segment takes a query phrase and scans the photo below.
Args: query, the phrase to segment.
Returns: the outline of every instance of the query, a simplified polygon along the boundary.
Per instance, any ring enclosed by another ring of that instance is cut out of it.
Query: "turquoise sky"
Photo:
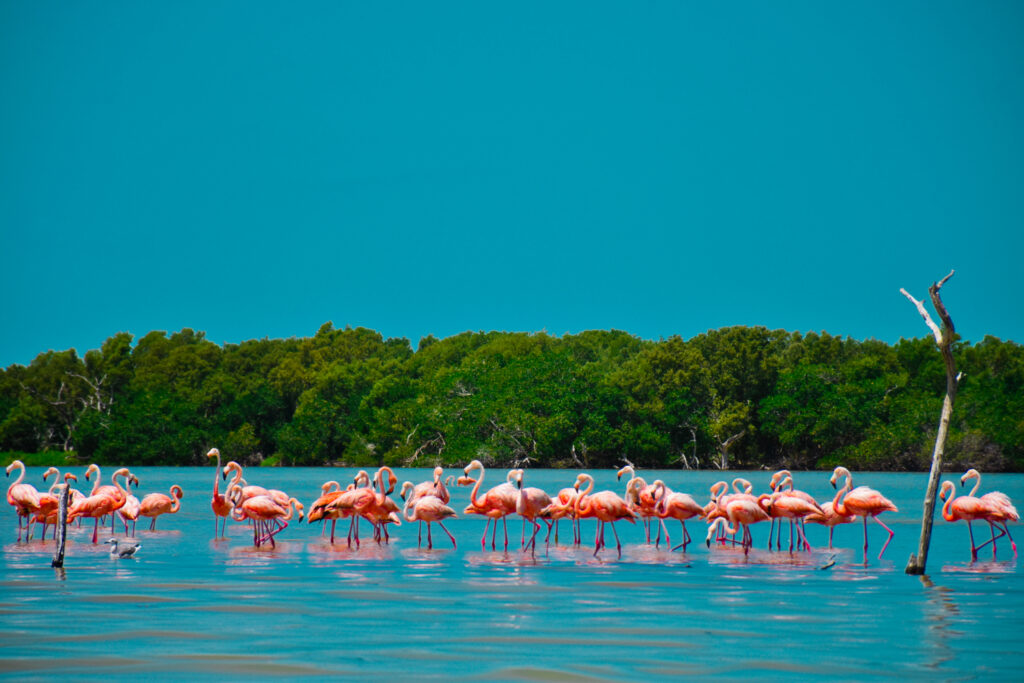
[[[48,349],[87,351],[118,331],[199,329],[215,342],[312,335],[324,321],[370,327],[392,337],[448,336],[468,329],[563,332],[612,327],[653,339],[738,324],[895,340],[928,333],[900,286],[923,298],[931,281],[958,270],[942,293],[963,337],[1024,340],[1024,302],[1019,265],[1024,247],[1024,2],[562,2],[556,3],[340,2],[20,2],[0,1],[0,366],[27,362]]]

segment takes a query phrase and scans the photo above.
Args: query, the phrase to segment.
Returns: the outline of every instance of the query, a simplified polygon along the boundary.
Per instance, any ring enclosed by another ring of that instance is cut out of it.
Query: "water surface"
[[[443,532],[435,533],[435,549],[417,548],[415,523],[394,529],[390,546],[375,545],[364,522],[362,548],[348,549],[342,532],[332,547],[322,535],[320,524],[293,523],[278,536],[278,547],[254,549],[246,526],[228,523],[228,539],[214,541],[210,499],[214,467],[206,468],[138,468],[140,495],[180,484],[186,492],[181,513],[160,518],[153,533],[142,519],[136,535],[143,545],[135,560],[111,560],[106,546],[90,544],[91,526],[71,529],[64,573],[50,568],[53,541],[16,542],[15,512],[8,506],[0,530],[0,676],[19,681],[120,676],[227,678],[273,675],[289,678],[340,676],[368,679],[649,681],[661,677],[703,676],[724,680],[807,678],[1016,679],[1024,667],[1018,636],[1024,602],[1024,582],[1005,538],[995,561],[987,547],[972,564],[965,525],[936,520],[926,579],[902,573],[919,535],[925,474],[855,473],[855,482],[879,489],[901,508],[882,517],[897,533],[881,562],[876,558],[886,532],[869,523],[871,549],[865,564],[860,523],[837,528],[834,551],[825,550],[827,530],[808,525],[813,553],[767,552],[767,525],[754,526],[755,549],[751,554],[703,545],[704,524],[687,524],[696,542],[684,554],[646,546],[640,526],[618,525],[625,549],[620,560],[613,548],[593,557],[593,522],[584,522],[584,548],[566,547],[571,535],[563,522],[559,544],[533,554],[519,550],[520,521],[509,522],[510,550],[480,549],[483,518],[461,516],[447,524],[459,543],[454,551]],[[281,488],[308,504],[328,479],[351,480],[355,469],[247,469],[248,482]],[[720,472],[643,471],[702,501]],[[529,470],[525,483],[553,492],[573,482],[575,471]],[[984,475],[984,491],[1001,489],[1019,504],[1024,498],[1024,475]],[[824,501],[832,497],[827,472],[796,473],[796,485]],[[599,488],[623,489],[611,471],[592,471]],[[461,512],[470,497],[467,488],[453,488],[453,506]],[[400,480],[427,480],[430,470],[397,470]],[[764,491],[770,473],[748,472],[743,474]],[[29,468],[26,481],[41,487],[42,468]],[[488,472],[484,487],[499,483],[499,472]],[[975,525],[977,538],[987,538],[987,526]],[[679,524],[668,526],[677,543]]]

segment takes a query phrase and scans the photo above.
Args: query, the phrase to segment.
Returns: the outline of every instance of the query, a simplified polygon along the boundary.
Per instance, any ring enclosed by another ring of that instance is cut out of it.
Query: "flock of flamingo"
[[[563,518],[572,524],[574,546],[582,543],[580,524],[584,519],[595,519],[594,556],[605,547],[605,526],[610,524],[620,558],[622,549],[615,522],[643,523],[648,544],[656,530],[655,547],[660,547],[663,532],[667,548],[684,550],[692,540],[684,522],[703,519],[708,525],[705,542],[738,545],[748,554],[753,544],[750,525],[771,521],[767,548],[781,550],[783,521],[789,521],[789,553],[812,550],[803,528],[807,521],[829,527],[828,548],[832,548],[834,527],[863,520],[865,559],[868,551],[868,518],[873,519],[889,533],[878,556],[880,560],[895,533],[878,518],[879,514],[898,508],[878,491],[864,486],[853,487],[853,476],[845,467],[836,467],[829,481],[837,490],[833,500],[819,504],[811,495],[794,488],[792,474],[787,470],[776,471],[769,483],[770,492],[753,495],[753,485],[742,477],[710,486],[710,501],[702,505],[688,494],[672,490],[660,479],[647,483],[630,465],[618,471],[618,480],[626,479],[623,496],[608,490],[594,492],[594,479],[587,473],[578,474],[573,486],[563,488],[553,497],[539,488],[524,486],[525,469],[509,469],[504,482],[481,493],[486,468],[474,459],[457,479],[436,466],[432,479],[420,483],[404,482],[400,491],[402,507],[390,497],[399,481],[390,467],[380,467],[373,477],[361,470],[345,489],[336,480],[323,483],[320,496],[309,507],[308,522],[323,521],[325,536],[330,521],[330,543],[334,545],[336,521],[348,518],[347,545],[360,547],[359,520],[370,522],[376,543],[389,543],[389,526],[419,521],[419,542],[422,546],[422,526],[427,525],[427,548],[433,548],[432,525],[437,523],[456,548],[456,540],[443,521],[456,516],[448,486],[472,486],[464,513],[486,517],[480,548],[486,549],[488,530],[495,550],[498,521],[503,522],[504,548],[508,549],[507,518],[515,513],[523,519],[521,547],[535,553],[538,533],[546,524],[545,547],[553,534],[558,545],[558,524]],[[213,448],[207,457],[217,459],[211,505],[214,515],[216,539],[225,536],[227,519],[252,524],[254,546],[276,545],[274,537],[286,528],[297,511],[300,522],[306,513],[303,504],[283,491],[247,484],[242,466],[233,460],[222,466],[219,449]],[[170,494],[151,493],[139,499],[131,493],[132,483],[138,488],[138,478],[126,467],[114,471],[110,485],[100,485],[100,468],[94,464],[87,468],[86,479],[97,477],[90,495],[70,488],[67,521],[94,518],[92,542],[96,544],[101,520],[109,515],[112,533],[119,518],[128,534],[140,516],[151,518],[150,530],[154,530],[157,516],[178,512],[183,492],[179,485],[171,486]],[[1020,518],[1008,496],[997,491],[976,497],[982,475],[972,468],[961,477],[961,487],[974,478],[975,484],[969,495],[953,497],[954,483],[946,480],[941,487],[942,515],[946,521],[967,521],[973,562],[979,551],[990,543],[995,560],[997,539],[1008,536],[1015,557],[1017,550],[1006,523]],[[18,541],[24,525],[28,541],[33,523],[42,523],[44,540],[48,526],[57,524],[60,472],[52,466],[43,475],[44,482],[53,474],[55,482],[45,493],[24,482],[25,464],[16,460],[7,467],[7,475],[20,468],[18,479],[8,488],[7,500],[18,512]],[[982,521],[990,526],[991,538],[977,546],[971,522]],[[665,519],[680,521],[682,542],[672,547]],[[68,472],[62,480],[67,486],[78,478]],[[232,476],[223,493],[219,484]]]

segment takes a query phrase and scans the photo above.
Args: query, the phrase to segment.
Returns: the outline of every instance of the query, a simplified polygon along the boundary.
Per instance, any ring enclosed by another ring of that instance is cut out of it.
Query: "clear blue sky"
[[[894,341],[929,333],[899,287],[923,299],[930,283],[957,269],[943,294],[961,334],[974,342],[988,334],[1024,342],[1024,306],[1020,264],[1024,243],[1024,2],[522,2],[502,4],[473,2],[204,2],[0,2],[0,366],[29,363],[40,351],[96,348],[113,333],[195,328],[217,343],[311,335],[327,320],[410,338],[478,330],[570,332],[614,328],[652,339],[740,324]]]

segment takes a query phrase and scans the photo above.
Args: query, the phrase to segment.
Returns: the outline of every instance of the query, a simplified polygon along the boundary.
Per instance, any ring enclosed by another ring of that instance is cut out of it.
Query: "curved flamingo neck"
[[[845,484],[837,492],[833,500],[833,509],[838,515],[847,516],[848,514],[842,500],[852,487],[852,478],[848,474]]]
[[[92,490],[89,496],[96,495],[101,485],[101,468],[97,465],[94,464],[90,466],[89,470],[94,470],[96,474],[96,480]]]
[[[581,514],[589,514],[591,507],[591,501],[589,496],[593,489],[594,485],[594,480],[590,475],[584,474],[580,477],[588,483],[586,490],[579,493],[574,503],[574,511],[577,516]]]
[[[972,471],[970,478],[974,478],[976,482],[974,486],[968,495],[974,497],[979,489],[981,481],[981,477],[980,473],[976,471]]]
[[[477,469],[479,469],[479,477],[476,479],[475,484],[470,494],[470,501],[475,507],[479,507],[478,497],[478,493],[485,475],[485,471],[482,465],[478,464]]]
[[[221,457],[219,449],[216,454],[217,462],[215,473],[213,492],[214,496],[219,496],[219,482],[222,475],[223,475],[221,463]]]
[[[240,482],[241,482],[243,474],[243,468],[236,462],[230,461],[224,468],[225,473],[229,471],[233,472],[233,477],[227,488],[229,492],[232,486],[238,485],[241,486]]]
[[[941,511],[942,516],[945,521],[952,522],[956,521],[952,513],[953,493],[954,488],[951,482],[946,482],[941,489],[943,493],[948,491],[949,495],[945,501]],[[949,484],[948,488],[946,484]]]
[[[25,475],[25,467],[23,463],[19,460],[15,460],[11,465],[11,467],[20,468],[20,473],[17,479],[9,486],[8,491],[12,489],[16,486],[22,483]]]

